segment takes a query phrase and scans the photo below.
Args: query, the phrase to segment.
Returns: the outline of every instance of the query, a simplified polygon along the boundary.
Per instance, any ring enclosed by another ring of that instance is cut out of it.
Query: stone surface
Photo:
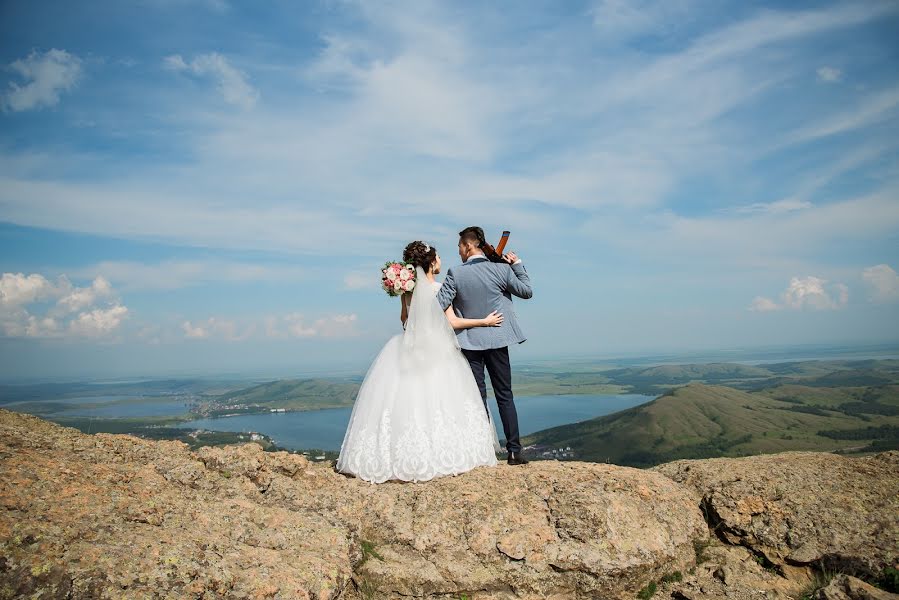
[[[746,546],[781,572],[807,565],[875,577],[899,556],[899,453],[894,451],[868,457],[849,458],[827,453],[797,452],[733,459],[685,460],[654,467],[655,471],[664,474],[694,490],[716,532],[728,542]]]
[[[883,591],[854,577],[843,575],[838,575],[825,587],[817,592],[816,598],[819,600],[899,600],[899,595]]]
[[[786,600],[798,597],[809,581],[807,577],[796,579],[788,579],[775,572],[760,565],[755,556],[747,547],[729,545],[713,538],[709,547],[702,550],[698,565],[691,571],[683,574],[683,580],[661,588],[655,597],[697,600],[706,600],[724,598],[735,600]]]
[[[98,597],[137,598],[152,593],[156,597],[185,598],[211,594],[232,597],[329,598],[345,588],[352,574],[353,545],[344,528],[324,514],[258,503],[258,485],[286,462],[297,460],[287,455],[260,458],[261,448],[254,444],[232,448],[232,472],[210,469],[181,442],[150,442],[127,436],[100,434],[89,436],[33,418],[3,411],[0,423],[0,598],[31,596],[32,590],[45,591],[44,597],[94,598]]]
[[[334,472],[332,467],[287,452],[267,453],[254,443],[190,451],[185,444],[106,434],[88,435],[26,415],[0,410],[0,598],[398,598],[408,596],[509,600],[521,598],[632,598],[645,586],[678,572],[660,585],[655,598],[788,599],[809,583],[809,569],[788,564],[792,539],[814,540],[825,556],[851,558],[872,550],[875,564],[887,551],[895,525],[873,516],[895,505],[896,453],[854,461],[828,455],[790,454],[772,458],[684,461],[649,471],[602,464],[544,461],[521,467],[501,465],[420,484],[392,482],[375,486]],[[867,530],[853,503],[842,518],[824,505],[842,498],[839,485],[869,505]],[[814,474],[814,482],[831,481],[832,488],[814,488],[827,497],[815,499],[801,480]],[[711,537],[700,506],[713,509],[722,537]],[[824,531],[838,524],[847,530],[827,537]],[[813,510],[822,513],[815,530]],[[887,535],[882,542],[865,535]],[[789,502],[789,494],[806,494]]]
[[[550,597],[632,597],[634,591],[671,569],[686,569],[694,562],[693,541],[707,539],[708,530],[692,495],[662,474],[606,465],[545,462],[522,467],[497,466],[423,484],[388,483],[376,486],[335,473],[329,464],[309,464],[304,458],[286,453],[264,453],[256,443],[191,451],[181,442],[159,442],[108,434],[87,435],[33,417],[0,410],[0,597],[19,597],[42,591],[43,597],[140,598],[149,597],[308,598],[462,595],[499,598]]]

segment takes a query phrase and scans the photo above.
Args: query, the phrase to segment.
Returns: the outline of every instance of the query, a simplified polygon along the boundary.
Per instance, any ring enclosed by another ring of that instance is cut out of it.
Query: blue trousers
[[[469,363],[480,391],[485,408],[487,411],[486,392],[485,367],[490,376],[506,440],[506,449],[510,452],[519,452],[521,449],[517,411],[513,400],[511,370],[509,358],[508,347],[480,350],[461,350]]]

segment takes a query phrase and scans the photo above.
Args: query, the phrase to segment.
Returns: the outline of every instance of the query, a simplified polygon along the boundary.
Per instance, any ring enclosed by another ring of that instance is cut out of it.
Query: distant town
[[[548,447],[544,445],[530,445],[523,448],[529,455],[535,458],[540,458],[550,460],[572,460],[576,459],[576,454],[570,446],[562,447]]]

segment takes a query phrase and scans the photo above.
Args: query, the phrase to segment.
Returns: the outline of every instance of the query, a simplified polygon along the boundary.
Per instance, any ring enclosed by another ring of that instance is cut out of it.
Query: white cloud
[[[22,273],[3,273],[0,283],[0,305],[11,306],[19,306],[31,303],[44,298],[54,293],[54,286],[43,276],[39,274],[33,274],[26,276]]]
[[[842,284],[835,284],[832,291],[828,292],[825,288],[827,281],[813,276],[802,278],[796,277],[792,278],[788,287],[783,296],[784,304],[787,308],[800,309],[807,307],[817,309],[833,309],[845,306],[848,300],[848,288]]]
[[[58,301],[58,305],[70,312],[76,312],[95,304],[100,299],[108,298],[113,295],[113,290],[108,280],[101,276],[97,276],[93,281],[90,287],[84,288],[74,288],[67,294]]]
[[[153,238],[186,245],[225,248],[260,249],[282,252],[314,251],[327,247],[329,253],[355,254],[359,247],[333,244],[333,232],[339,230],[349,237],[367,244],[394,243],[406,237],[406,232],[398,228],[395,219],[386,219],[373,231],[371,218],[366,215],[347,215],[334,207],[293,204],[249,208],[251,193],[237,195],[237,202],[227,206],[220,197],[217,202],[189,194],[173,194],[158,182],[166,177],[162,174],[136,188],[129,184],[51,183],[10,179],[0,176],[0,211],[8,222],[87,233],[122,235],[135,238]],[[221,179],[221,170],[217,169],[212,181]],[[171,214],[181,215],[178,219],[169,218]],[[36,206],[41,206],[46,210],[35,211]]]
[[[764,11],[676,46],[680,50],[610,57],[583,50],[583,39],[564,39],[569,30],[540,29],[525,48],[509,46],[502,36],[491,38],[492,52],[484,54],[483,36],[463,19],[430,14],[442,5],[394,8],[340,2],[337,10],[349,7],[354,26],[328,32],[320,57],[302,67],[302,73],[322,94],[302,94],[303,110],[266,108],[236,117],[173,101],[170,113],[190,161],[165,169],[149,163],[126,175],[50,183],[43,171],[0,180],[0,210],[12,223],[199,246],[314,252],[324,246],[337,253],[375,253],[425,226],[440,226],[457,215],[495,201],[503,219],[553,218],[528,206],[572,208],[586,213],[584,221],[606,220],[605,209],[636,209],[629,224],[610,236],[641,237],[645,225],[664,221],[668,213],[649,214],[645,208],[662,205],[680,186],[706,178],[717,182],[733,174],[725,168],[757,158],[758,140],[734,114],[750,108],[761,92],[817,67],[788,43],[875,18],[884,11],[848,5],[810,12]],[[754,220],[726,221],[719,241],[714,220],[676,218],[667,221],[674,228],[695,229],[726,246],[760,246]],[[831,211],[802,198],[750,205],[744,212],[752,217],[821,215]],[[218,76],[220,61],[172,54],[165,62],[169,69],[194,76]],[[159,287],[189,285],[189,275],[173,275],[174,283],[158,272]],[[358,243],[335,248],[327,242],[337,230]],[[403,206],[401,218],[379,218],[394,211]],[[664,14],[664,2],[645,5]],[[296,69],[294,62],[267,67]]]
[[[150,238],[187,245],[311,252],[327,243],[331,232],[340,230],[360,242],[336,252],[382,253],[384,246],[439,216],[441,222],[490,202],[502,202],[510,218],[535,220],[524,204],[573,208],[595,214],[607,208],[642,208],[660,205],[682,181],[720,172],[719,168],[756,151],[751,140],[725,136],[736,129],[726,116],[757,97],[760,89],[810,68],[788,51],[774,64],[760,62],[758,51],[773,43],[785,43],[874,18],[882,11],[843,6],[810,13],[767,11],[689,42],[682,51],[610,60],[590,55],[569,56],[553,29],[532,39],[527,49],[500,47],[486,60],[475,28],[469,36],[463,21],[435,13],[441,5],[395,8],[348,4],[360,26],[327,33],[322,53],[301,72],[323,94],[303,96],[304,109],[216,115],[194,106],[174,105],[171,113],[193,162],[168,169],[142,165],[133,176],[49,182],[45,171],[33,170],[29,176],[0,178],[0,209],[8,220],[19,224],[134,238]],[[234,69],[219,53],[192,57],[175,54],[164,60],[168,69],[186,74],[216,76]],[[753,212],[816,213],[801,200],[748,207]],[[376,218],[401,204],[410,220]],[[189,284],[188,276],[173,275],[174,284],[159,272],[160,286]],[[665,11],[664,3],[646,3],[654,11]]]
[[[232,342],[245,340],[253,336],[256,332],[256,325],[251,323],[244,326],[233,320],[211,317],[206,320],[195,324],[189,320],[182,323],[182,328],[185,339],[217,339]]]
[[[72,90],[81,76],[81,59],[63,50],[52,49],[44,53],[33,52],[23,59],[18,59],[9,65],[10,69],[17,73],[24,81],[23,85],[13,82],[9,82],[9,89],[3,97],[3,108],[17,112],[55,106],[59,102],[61,92]]]
[[[838,242],[865,243],[873,237],[891,235],[899,226],[899,204],[895,200],[899,187],[888,185],[871,194],[812,206],[801,210],[778,212],[769,210],[744,213],[730,211],[709,215],[683,215],[668,211],[632,216],[606,216],[590,218],[584,222],[581,230],[584,234],[624,251],[660,262],[671,260],[681,263],[687,258],[694,258],[709,266],[750,266],[770,269],[772,262],[797,256],[797,243],[805,254],[819,252]],[[677,253],[671,254],[671,248],[677,248]]]
[[[755,55],[753,63],[757,61],[759,53],[767,47],[786,44],[808,37],[872,20],[885,13],[895,11],[887,2],[874,7],[858,5],[846,5],[814,11],[762,11],[751,17],[702,35],[681,52],[665,55],[636,72],[628,75],[624,81],[615,82],[615,97],[641,96],[652,89],[665,86],[677,91],[684,80],[692,80],[695,86],[698,74],[708,70],[723,76],[727,71],[719,70],[720,66],[732,65],[740,70],[749,66],[740,61],[743,57]],[[694,96],[700,105],[710,100],[705,90],[699,88]],[[743,94],[752,86],[741,77],[736,82],[740,84]],[[725,94],[726,90],[716,89],[714,95]],[[667,10],[664,3],[659,3],[661,11]],[[608,87],[610,82],[603,82],[603,87]]]
[[[172,260],[158,263],[145,263],[133,261],[106,261],[71,271],[71,275],[85,278],[100,276],[112,282],[118,287],[125,290],[170,290],[216,282],[241,283],[298,281],[307,275],[308,269],[288,264],[260,264],[214,260]]]
[[[113,332],[119,327],[128,314],[128,310],[125,306],[119,305],[114,305],[108,308],[98,308],[81,313],[69,323],[69,330],[76,335],[82,335],[88,337],[97,337],[104,336]]]
[[[319,318],[308,324],[300,313],[294,313],[285,316],[283,320],[289,336],[298,338],[313,337],[335,338],[340,337],[348,337],[356,335],[355,324],[358,316],[354,314],[340,314]]]
[[[670,32],[683,22],[693,3],[689,2],[669,0],[598,0],[590,10],[596,29],[604,40],[617,41],[644,35],[656,36]]]
[[[353,336],[357,334],[355,327],[357,320],[357,314],[340,314],[321,319],[316,320],[315,326],[320,335],[324,337],[342,337]]]
[[[256,319],[246,320],[242,323],[232,320],[211,317],[203,321],[196,322],[188,320],[180,324],[185,339],[240,341],[258,337],[271,340],[281,340],[293,338],[335,338],[357,336],[356,326],[357,314],[339,314],[321,317],[310,321],[300,313],[290,313],[282,316],[269,316],[260,320]]]
[[[198,325],[194,325],[189,321],[185,321],[182,325],[185,337],[189,339],[206,339],[209,335],[209,329]]]
[[[387,43],[375,36],[360,39],[336,34],[326,36],[324,48],[316,60],[307,66],[304,75],[314,87],[341,92],[327,114],[331,139],[338,145],[360,144],[375,154],[389,146],[391,152],[472,161],[488,159],[495,150],[490,137],[490,116],[497,109],[500,97],[493,85],[476,77],[466,41],[459,32],[431,22],[432,16],[373,15],[373,26],[390,36]]]
[[[741,213],[754,213],[779,214],[811,208],[814,206],[811,202],[794,198],[789,198],[768,203],[758,203],[738,208],[736,212]]]
[[[200,76],[211,76],[217,80],[219,90],[223,98],[227,103],[249,109],[255,105],[259,98],[259,92],[251,85],[247,81],[245,74],[231,65],[225,57],[218,53],[213,52],[196,56],[190,62],[186,62],[180,54],[172,55],[164,58],[164,66],[172,71],[187,72]]]
[[[895,115],[899,104],[899,85],[891,88],[864,95],[855,105],[836,113],[818,119],[810,124],[800,128],[786,137],[784,145],[803,143],[870,127],[883,122]]]
[[[58,321],[51,317],[47,317],[39,318],[32,315],[27,316],[27,325],[24,331],[24,337],[36,338],[57,337],[60,333],[60,325]]]
[[[899,276],[888,264],[881,264],[865,268],[862,275],[864,282],[869,286],[871,294],[872,301],[879,302],[890,302],[899,300]]]
[[[818,80],[822,82],[831,83],[837,82],[841,80],[843,74],[841,70],[837,68],[828,66],[819,67],[816,72]]]
[[[88,337],[95,338],[107,336],[118,330],[129,311],[117,298],[109,282],[99,276],[87,287],[75,287],[66,276],[60,276],[55,284],[41,274],[4,273],[0,279],[0,332],[7,337],[47,338],[52,337]]]
[[[802,310],[800,309],[832,310],[845,307],[848,302],[848,287],[841,283],[829,285],[827,280],[812,276],[802,277],[792,277],[787,288],[782,294],[780,304],[766,297],[755,297],[749,309],[758,312],[765,312],[784,309]]]
[[[176,54],[167,56],[163,59],[163,64],[165,68],[175,71],[179,71],[190,70],[191,68],[184,60],[181,55]]]
[[[317,335],[317,330],[313,327],[305,324],[303,316],[296,313],[287,315],[284,319],[287,331],[290,336],[299,338],[308,337],[313,337]]]
[[[750,310],[758,312],[765,312],[769,311],[780,310],[782,307],[772,300],[764,297],[756,297],[753,301]]]

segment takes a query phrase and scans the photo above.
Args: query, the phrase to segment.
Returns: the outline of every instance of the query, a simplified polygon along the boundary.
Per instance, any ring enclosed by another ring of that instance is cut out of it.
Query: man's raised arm
[[[504,256],[511,268],[507,275],[506,288],[510,293],[523,299],[529,299],[533,295],[529,277],[524,267],[522,262],[515,253],[511,252]]]

